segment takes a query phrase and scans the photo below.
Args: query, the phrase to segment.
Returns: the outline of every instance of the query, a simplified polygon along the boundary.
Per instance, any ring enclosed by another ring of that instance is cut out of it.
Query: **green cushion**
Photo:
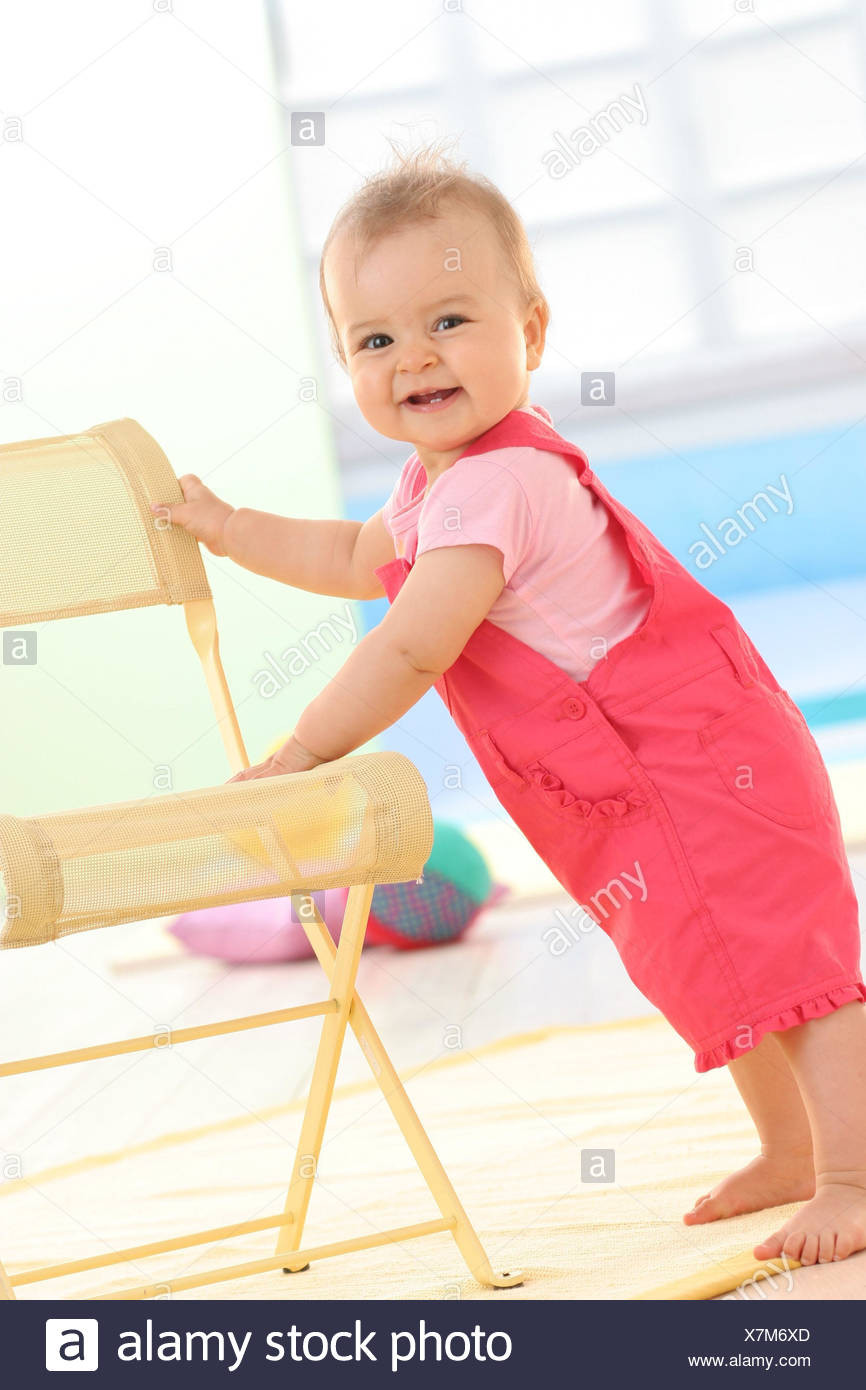
[[[485,858],[459,827],[448,822],[434,821],[434,838],[431,852],[423,872],[435,872],[447,879],[478,904],[485,902],[491,890],[492,878]]]

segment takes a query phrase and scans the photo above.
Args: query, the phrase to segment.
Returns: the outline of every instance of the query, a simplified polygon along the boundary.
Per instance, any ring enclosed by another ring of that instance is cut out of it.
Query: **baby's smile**
[[[407,409],[427,413],[444,409],[453,402],[461,391],[460,387],[456,386],[420,394],[410,394],[402,403]]]

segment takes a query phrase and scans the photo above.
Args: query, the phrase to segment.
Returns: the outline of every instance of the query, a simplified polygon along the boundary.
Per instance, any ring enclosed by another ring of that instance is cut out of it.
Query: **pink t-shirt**
[[[613,646],[639,627],[649,608],[653,590],[642,579],[619,524],[590,489],[580,483],[571,463],[562,454],[529,447],[508,447],[457,460],[434,481],[425,496],[428,476],[416,453],[407,460],[381,515],[395,542],[396,553],[414,562],[418,554],[446,545],[489,544],[502,552],[505,586],[487,614],[488,619],[546,657],[580,682]],[[551,424],[552,418],[542,406],[520,407]]]

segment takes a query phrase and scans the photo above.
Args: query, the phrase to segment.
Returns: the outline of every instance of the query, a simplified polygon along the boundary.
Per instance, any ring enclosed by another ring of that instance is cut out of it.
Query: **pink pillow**
[[[310,958],[314,954],[303,928],[295,916],[291,897],[279,897],[196,910],[177,916],[166,928],[192,952],[241,963],[260,963]],[[345,887],[326,890],[316,890],[311,894],[334,939],[338,940],[349,889]]]

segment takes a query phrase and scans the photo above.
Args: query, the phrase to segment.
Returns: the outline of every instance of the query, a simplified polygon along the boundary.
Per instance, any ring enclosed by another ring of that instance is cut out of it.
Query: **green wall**
[[[0,443],[72,432],[115,417],[132,416],[160,442],[178,475],[194,471],[229,502],[297,516],[334,517],[344,515],[326,401],[304,399],[322,371],[313,339],[291,197],[292,151],[274,89],[263,16],[254,5],[219,34],[220,16],[212,16],[207,38],[231,59],[226,62],[174,24],[158,34],[152,23],[134,52],[123,49],[41,105],[6,173],[16,274],[4,318],[2,381],[19,378],[0,406]],[[0,811],[23,814],[137,798],[220,783],[230,774],[181,607],[157,607],[39,625],[35,666],[0,665],[3,757],[0,767]],[[345,624],[358,606],[284,587],[203,551],[220,625],[223,660],[251,760],[257,762],[349,655]],[[343,617],[339,641],[268,699],[257,692],[256,674],[331,615]],[[60,174],[25,148],[29,129],[50,134]]]

